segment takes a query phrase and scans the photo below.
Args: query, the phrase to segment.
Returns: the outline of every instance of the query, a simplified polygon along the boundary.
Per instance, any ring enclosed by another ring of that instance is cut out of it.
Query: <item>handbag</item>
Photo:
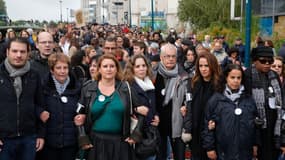
[[[130,133],[132,134],[136,126],[137,126],[138,120],[133,113],[133,109],[132,100],[131,90],[128,82],[126,81],[127,86],[128,88],[129,96],[130,100],[129,98],[130,106],[130,122],[131,120],[130,125]]]
[[[160,139],[159,132],[157,128],[158,127],[152,126],[148,126],[144,131],[144,136],[143,140],[135,145],[135,154],[140,158],[146,158],[154,155],[159,152],[159,145]]]

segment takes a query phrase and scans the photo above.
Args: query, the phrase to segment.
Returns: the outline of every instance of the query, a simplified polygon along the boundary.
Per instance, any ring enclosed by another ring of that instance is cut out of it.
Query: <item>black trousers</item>
[[[184,142],[182,141],[181,137],[177,137],[179,138],[170,138],[171,147],[172,147],[173,156],[174,160],[185,160],[185,150],[186,146]],[[167,157],[167,144],[168,136],[164,135],[161,135],[160,151],[157,157],[157,160],[165,160]]]
[[[73,146],[72,146],[60,148],[55,148],[47,146],[45,146],[42,152],[42,160],[75,160],[78,149],[77,145]]]

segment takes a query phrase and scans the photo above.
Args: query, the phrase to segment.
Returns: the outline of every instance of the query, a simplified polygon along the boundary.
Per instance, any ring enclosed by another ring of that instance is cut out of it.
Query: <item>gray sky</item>
[[[7,10],[8,15],[10,19],[15,20],[32,20],[30,19],[36,20],[36,19],[41,21],[44,20],[51,21],[49,20],[59,21],[60,19],[60,4],[59,0],[4,0],[6,4]],[[67,18],[67,8],[76,9],[74,10],[80,9],[80,0],[62,0],[62,17],[65,22]],[[69,16],[69,20],[70,22],[70,18]]]

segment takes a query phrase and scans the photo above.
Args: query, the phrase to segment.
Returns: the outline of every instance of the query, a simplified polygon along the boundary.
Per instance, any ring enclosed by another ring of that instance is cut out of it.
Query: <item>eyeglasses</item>
[[[262,64],[268,64],[266,63],[270,64],[273,64],[274,60],[272,59],[265,59],[261,58],[257,60]]]
[[[51,41],[41,41],[38,43],[43,44],[53,44],[55,42]]]
[[[164,58],[169,59],[171,58],[176,59],[177,56],[175,55],[165,55]]]
[[[104,49],[109,50],[116,50],[118,48],[110,47],[104,47]]]
[[[278,67],[276,68],[282,68],[282,65],[273,65],[270,67],[274,68]]]

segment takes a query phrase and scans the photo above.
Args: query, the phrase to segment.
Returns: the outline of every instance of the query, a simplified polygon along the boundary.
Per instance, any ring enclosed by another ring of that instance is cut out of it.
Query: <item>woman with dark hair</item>
[[[90,60],[89,70],[91,78],[91,80],[95,80],[95,77],[97,73],[97,66],[98,60],[101,55],[94,55],[96,56],[92,56]]]
[[[84,51],[80,50],[81,51],[77,51],[71,58],[71,67],[72,71],[75,75],[78,80],[83,83],[85,81],[88,79],[90,79],[90,75],[89,71],[88,64],[86,64],[85,59],[85,55]]]
[[[144,130],[147,131],[150,127],[154,127],[157,131],[157,127],[159,122],[159,118],[157,113],[156,110],[155,103],[156,105],[155,98],[155,89],[153,84],[151,80],[152,72],[151,66],[147,63],[147,60],[144,55],[139,54],[133,56],[130,61],[126,66],[124,75],[125,79],[129,82],[132,88],[137,91],[138,97],[143,105],[147,107],[149,111],[146,117],[146,119],[144,125]],[[153,160],[156,158],[155,153],[151,155],[138,155],[138,158],[145,160]],[[157,149],[158,152],[158,148],[155,149]],[[158,143],[157,146],[158,147]]]
[[[75,38],[71,38],[70,43],[68,54],[69,57],[72,57],[80,48],[79,40]]]
[[[185,57],[186,57],[185,61],[183,65],[184,69],[189,75],[190,79],[191,78],[194,76],[195,72],[195,64],[197,57],[197,55],[194,47],[190,47],[192,48],[187,48],[185,52]]]
[[[91,143],[87,137],[79,140],[79,144],[85,149],[92,147],[88,155],[88,160],[127,160],[131,159],[130,155],[131,149],[130,145],[140,141],[142,137],[142,124],[144,119],[140,118],[147,114],[148,109],[144,106],[140,105],[135,90],[130,89],[131,93],[130,95],[128,84],[122,80],[123,77],[120,65],[115,56],[110,54],[104,54],[99,59],[97,65],[97,71],[94,81],[88,81],[83,87],[81,93],[81,97],[79,101],[80,105],[84,106],[86,111],[86,121],[77,119],[74,121],[77,126],[84,123],[87,135],[91,138]],[[135,113],[139,114],[138,119],[138,124],[131,134],[130,122],[131,124],[130,115],[132,107]]]
[[[19,37],[28,38],[30,37],[28,36],[30,36],[28,31],[24,30],[22,30],[19,35]]]
[[[273,40],[265,40],[264,42],[264,46],[272,48],[272,49],[275,57],[277,54],[275,50],[274,45],[272,41]]]
[[[221,64],[222,69],[224,70],[228,64],[236,64],[241,65],[241,62],[238,48],[233,47],[231,48],[230,48],[228,52],[227,51],[228,56],[224,58],[224,59]]]
[[[283,63],[283,58],[279,56],[275,56],[273,58],[274,60],[273,64],[271,66],[271,70],[275,71],[279,76],[281,84],[282,84],[282,88],[285,89],[285,70],[284,66],[285,67]]]
[[[202,132],[204,126],[203,122],[205,109],[209,98],[213,95],[215,90],[217,90],[219,86],[220,68],[217,60],[215,56],[207,51],[202,51],[198,56],[196,63],[196,68],[194,77],[192,79],[191,86],[186,95],[187,103],[187,113],[184,119],[184,125],[185,133],[192,134],[192,140],[190,146],[192,153],[192,160],[208,160],[207,156],[206,151],[202,146],[201,132]]]
[[[219,84],[221,85],[220,90],[219,90],[213,94],[213,96],[209,99],[205,113],[204,127],[202,135],[203,144],[203,148],[206,149],[207,153],[209,159],[223,159],[228,160],[232,159],[241,160],[252,160],[252,158],[257,156],[257,148],[253,146],[257,143],[255,141],[256,135],[255,119],[257,116],[257,110],[254,99],[245,93],[244,84],[244,77],[243,70],[240,65],[233,64],[229,64],[224,71],[224,76],[223,83]]]

